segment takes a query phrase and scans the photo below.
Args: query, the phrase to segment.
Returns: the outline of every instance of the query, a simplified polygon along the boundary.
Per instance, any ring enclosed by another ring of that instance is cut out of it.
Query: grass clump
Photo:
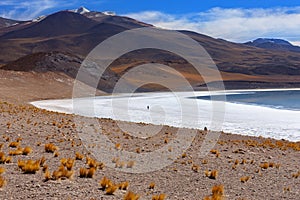
[[[206,177],[210,178],[211,179],[216,179],[218,175],[218,171],[216,170],[208,171],[207,169],[205,172]]]
[[[26,174],[35,174],[38,170],[39,172],[40,166],[40,162],[39,160],[33,161],[35,160],[29,160],[25,161],[19,160],[18,163],[18,167]]]
[[[20,147],[16,148],[18,149],[9,152],[9,154],[10,156],[23,155],[23,150],[25,150]]]
[[[156,195],[152,196],[152,200],[163,200],[167,197],[166,196],[165,194],[158,194],[160,195]]]
[[[72,179],[74,172],[75,171],[71,170],[66,169],[62,164],[57,170],[52,173],[52,178],[53,180],[68,179]]]
[[[114,193],[118,188],[118,186],[113,184],[109,186],[108,186],[105,191],[105,194],[108,195],[113,195]]]
[[[152,181],[149,185],[149,189],[154,189],[155,187],[155,183],[153,182]]]
[[[79,177],[82,178],[93,178],[94,175],[96,171],[96,169],[97,168],[93,167],[89,169],[84,168],[80,168],[79,173]]]
[[[140,196],[139,195],[134,193],[130,191],[126,193],[124,197],[124,200],[138,200]]]
[[[20,142],[11,142],[9,145],[9,147],[13,148],[17,148],[20,144]]]
[[[58,150],[58,149],[59,148],[52,143],[48,143],[50,144],[45,144],[45,151],[48,153],[53,153]]]
[[[0,177],[0,188],[2,188],[6,185],[7,181],[1,176]]]
[[[0,174],[3,174],[5,172],[5,168],[1,167],[0,168]]]
[[[249,176],[244,176],[240,178],[240,179],[242,183],[246,183],[250,178]]]
[[[83,160],[84,159],[84,155],[83,155],[78,152],[76,152],[75,155],[75,159],[78,160]]]
[[[105,177],[103,177],[99,183],[101,187],[101,189],[105,190],[107,188],[113,185],[112,181],[109,179]]]
[[[125,182],[121,182],[123,183],[118,184],[118,189],[121,190],[127,190],[129,185],[129,182],[127,181]]]
[[[22,154],[25,155],[30,155],[28,154],[32,153],[32,151],[33,151],[31,147],[27,146],[23,149]]]

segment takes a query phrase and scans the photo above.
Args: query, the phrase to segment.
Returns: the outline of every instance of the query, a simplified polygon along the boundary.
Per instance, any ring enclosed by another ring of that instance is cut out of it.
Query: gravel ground
[[[223,185],[224,190],[222,199],[299,199],[300,191],[300,142],[294,143],[286,141],[222,133],[212,152],[203,157],[199,156],[201,145],[207,133],[206,131],[197,130],[197,134],[193,142],[185,152],[181,152],[171,164],[153,172],[139,173],[129,173],[123,172],[118,168],[108,166],[115,165],[99,159],[97,163],[104,162],[105,168],[98,167],[92,178],[79,178],[79,168],[90,168],[86,163],[86,158],[82,160],[75,160],[73,168],[74,174],[70,179],[66,178],[46,181],[42,167],[34,174],[25,174],[18,166],[18,160],[38,160],[45,156],[45,164],[51,174],[59,168],[61,158],[75,158],[76,151],[85,156],[93,157],[82,143],[79,134],[81,130],[80,118],[83,122],[85,117],[77,117],[77,121],[73,116],[40,110],[28,105],[16,105],[0,101],[0,144],[3,144],[1,150],[7,158],[9,152],[16,149],[8,146],[12,142],[20,140],[20,148],[30,146],[33,151],[28,155],[20,155],[12,156],[12,163],[0,164],[6,171],[0,176],[7,181],[0,191],[0,199],[111,199],[123,199],[127,192],[131,191],[139,195],[141,199],[152,199],[153,195],[166,194],[166,198],[171,200],[180,199],[201,199],[212,194],[212,187],[216,185]],[[106,119],[97,119],[103,132],[116,146],[120,152],[124,151],[148,153],[161,148],[176,138],[177,128],[165,126],[153,137],[146,139],[136,138],[120,129],[117,121]],[[129,187],[125,190],[117,190],[111,195],[107,195],[98,182],[104,177],[108,177],[114,184],[129,181]],[[45,144],[53,143],[58,149],[58,154],[45,152]],[[216,179],[207,177],[212,169],[218,172]],[[117,161],[117,165],[127,169],[126,162]],[[155,183],[154,189],[148,189],[151,182]],[[261,166],[267,162],[266,170]],[[247,181],[243,183],[240,179],[244,177]],[[146,125],[151,128],[157,128],[153,125]],[[147,124],[138,124],[142,127]],[[195,130],[185,129],[191,132]],[[170,153],[175,149],[169,149]],[[130,126],[134,124],[125,123]]]

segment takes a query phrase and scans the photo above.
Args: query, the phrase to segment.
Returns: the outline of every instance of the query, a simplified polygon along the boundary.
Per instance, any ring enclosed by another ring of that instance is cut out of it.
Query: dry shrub
[[[115,156],[112,160],[112,163],[115,163],[119,162],[120,159],[116,157]]]
[[[5,172],[5,168],[1,167],[0,168],[0,174],[3,174]]]
[[[129,161],[127,164],[127,168],[132,168],[134,166],[135,162],[136,161]]]
[[[22,155],[23,153],[23,149],[20,147],[16,148],[18,149],[9,152],[9,155],[14,156],[18,155]]]
[[[40,162],[38,159],[37,161],[31,160],[23,161],[19,160],[18,162],[18,166],[24,173],[29,174],[35,174],[38,170],[39,172],[40,166]]]
[[[263,163],[261,163],[260,166],[262,169],[268,169],[269,167],[269,163],[265,162]]]
[[[86,157],[86,164],[91,168],[97,168],[98,164],[97,161],[89,157]]]
[[[87,169],[85,168],[80,168],[79,173],[79,177],[82,178],[86,178],[87,174]]]
[[[75,159],[78,160],[83,160],[84,159],[84,155],[83,155],[78,152],[76,152],[75,155]]]
[[[51,180],[51,174],[49,170],[46,170],[44,176],[44,180],[45,182]]]
[[[116,149],[119,150],[121,149],[121,144],[120,143],[116,143],[115,146]]]
[[[59,152],[57,151],[55,152],[54,153],[54,157],[58,157],[59,156]]]
[[[149,189],[154,189],[155,185],[154,181],[153,183],[152,181],[149,185]]]
[[[298,178],[300,175],[300,171],[299,169],[298,173],[292,174],[293,179],[294,178]]]
[[[139,148],[138,147],[135,151],[137,152],[135,153],[139,153],[137,154],[141,153],[141,149]]]
[[[9,145],[9,147],[13,148],[17,148],[20,144],[20,142],[11,142]]]
[[[44,166],[46,159],[44,156],[40,159],[40,165],[41,167]]]
[[[23,154],[24,155],[28,155],[33,151],[31,147],[27,146],[23,149],[22,155]]]
[[[127,190],[128,186],[129,186],[129,182],[127,181],[125,182],[121,182],[123,183],[118,184],[118,189],[123,190]]]
[[[89,169],[88,168],[87,174],[87,178],[93,178],[94,175],[96,171],[96,169],[97,168],[93,167]]]
[[[160,195],[156,195],[152,196],[152,200],[164,200],[166,196],[165,194],[158,194]]]
[[[241,164],[247,164],[247,162],[244,158],[241,162]]]
[[[123,161],[118,161],[115,165],[116,168],[123,168],[125,166],[125,162]]]
[[[70,170],[68,171],[72,170],[73,166],[74,166],[75,160],[70,158],[66,159],[67,158],[62,158],[61,160],[61,164],[67,168],[67,170]]]
[[[59,148],[52,143],[48,143],[50,144],[45,144],[45,151],[49,153],[53,153],[58,150],[58,149]]]
[[[116,185],[111,184],[113,185],[108,186],[105,191],[105,194],[109,195],[113,195],[113,194],[118,188],[118,186]]]
[[[222,185],[216,185],[212,187],[212,200],[220,200],[224,198],[224,186]]]
[[[269,165],[270,168],[272,168],[276,166],[276,164],[272,162],[270,162]]]
[[[218,171],[216,170],[209,171],[207,170],[206,169],[205,174],[206,176],[211,179],[216,179],[218,175]]]
[[[112,181],[105,177],[103,177],[99,183],[102,189],[104,190],[110,186],[114,185],[113,184]]]
[[[5,159],[5,163],[11,163],[12,162],[12,158],[9,156],[8,155]]]
[[[241,182],[243,183],[247,182],[250,178],[249,176],[244,176],[240,178]]]
[[[195,172],[199,172],[200,167],[198,166],[200,165],[193,164],[192,166],[192,170]]]
[[[66,168],[62,165],[60,166],[59,166],[58,170],[54,171],[52,174],[52,178],[53,180],[66,179],[71,179],[73,177],[74,171],[65,169]]]
[[[62,158],[61,157],[60,162],[63,166],[66,166],[66,164],[68,160],[67,158]]]
[[[48,169],[48,165],[44,165],[42,169],[43,172],[46,172]]]
[[[6,184],[7,183],[5,179],[1,176],[0,177],[0,188],[3,188]]]
[[[213,148],[210,152],[213,154],[215,154],[219,153],[219,151],[214,149]]]
[[[234,163],[236,165],[240,164],[239,163],[239,160],[237,158]]]
[[[53,172],[52,175],[52,179],[55,180],[59,180],[62,176],[63,175],[62,171],[58,170],[57,170]]]
[[[129,192],[128,191],[124,197],[124,200],[138,200],[140,196],[139,195],[134,193],[130,191]]]

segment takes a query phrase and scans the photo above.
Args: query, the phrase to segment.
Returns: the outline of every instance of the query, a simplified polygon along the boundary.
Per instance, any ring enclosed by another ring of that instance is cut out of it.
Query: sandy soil
[[[30,146],[34,151],[28,155],[11,156],[13,162],[0,165],[6,171],[1,175],[6,181],[6,185],[0,190],[0,199],[123,199],[128,190],[140,195],[140,199],[152,199],[153,195],[164,193],[167,199],[201,199],[212,194],[211,188],[216,185],[224,185],[223,199],[299,199],[300,177],[296,178],[300,173],[300,143],[235,135],[222,133],[214,149],[218,152],[210,153],[205,158],[200,158],[198,154],[203,140],[207,132],[199,130],[195,140],[187,151],[182,153],[174,163],[158,171],[139,174],[125,173],[110,167],[98,168],[92,178],[79,178],[79,171],[81,167],[87,168],[86,159],[76,160],[73,167],[74,175],[71,179],[51,180],[46,181],[42,168],[34,174],[25,174],[18,166],[18,160],[35,160],[45,157],[50,174],[59,167],[61,158],[75,158],[75,152],[79,152],[86,156],[90,156],[78,136],[79,126],[78,121],[75,122],[73,115],[60,114],[37,109],[27,105],[15,105],[1,101],[0,106],[0,141],[3,145],[1,151],[7,156],[14,148],[9,147],[10,143],[21,137],[20,147]],[[147,153],[164,146],[166,141],[171,141],[178,129],[165,126],[160,132],[149,140],[135,138],[120,130],[115,120],[102,119],[98,121],[102,125],[102,130],[115,144],[120,143],[120,151],[125,150],[135,152],[139,150],[143,153]],[[106,195],[99,184],[102,177],[107,177],[116,184],[126,181],[130,182],[127,190],[116,190],[113,195]],[[51,142],[59,148],[57,157],[52,153],[45,152],[45,146]],[[206,176],[205,171],[218,170],[217,179],[212,179]],[[249,180],[243,183],[240,178],[249,176]],[[263,163],[268,163],[269,167],[265,169],[261,168]],[[148,189],[151,182],[155,183],[154,189]]]

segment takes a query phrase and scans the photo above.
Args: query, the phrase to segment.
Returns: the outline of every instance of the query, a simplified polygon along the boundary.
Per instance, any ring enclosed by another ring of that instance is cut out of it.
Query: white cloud
[[[300,40],[300,7],[290,8],[283,8],[257,9],[233,9],[213,8],[205,12],[196,13],[192,13],[184,15],[176,15],[168,14],[156,11],[148,11],[137,13],[126,14],[127,16],[164,28],[176,30],[184,30],[182,29],[190,30],[209,35],[216,38],[221,38],[237,42],[245,42],[259,37],[278,38],[286,39],[295,43]]]
[[[49,0],[32,0],[30,1],[26,0],[22,1],[12,0],[3,0],[0,2],[0,6],[7,8],[5,9],[0,10],[0,16],[6,18],[12,19],[27,20],[32,19],[38,16],[46,10],[67,4],[67,1]]]

